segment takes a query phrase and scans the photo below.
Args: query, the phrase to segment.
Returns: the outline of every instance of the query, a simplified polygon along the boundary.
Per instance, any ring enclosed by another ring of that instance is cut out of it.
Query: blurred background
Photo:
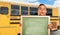
[[[51,35],[59,35],[60,34],[59,32],[60,32],[60,0],[0,0],[0,7],[2,12],[0,12],[0,15],[1,17],[0,18],[1,20],[0,20],[0,24],[1,26],[7,26],[8,27],[8,26],[16,26],[17,27],[17,33],[18,33],[18,35],[20,34],[20,27],[18,26],[21,19],[19,19],[21,15],[22,16],[22,15],[27,15],[30,16],[30,15],[33,15],[34,16],[39,14],[36,14],[38,9],[38,6],[39,4],[45,4],[47,6],[47,15],[49,15],[51,18],[50,20],[51,20],[51,22],[53,24],[53,28],[51,32]],[[3,19],[7,21],[5,23],[7,23],[7,24],[4,24],[2,19]],[[10,14],[11,11],[11,16],[10,15],[6,15],[7,14],[7,11],[9,11],[9,14]],[[6,20],[7,16],[9,19],[8,20]],[[5,17],[5,18],[2,18],[2,17]],[[12,25],[9,24],[11,23]],[[6,8],[7,6],[8,8]],[[8,9],[10,9],[8,10]],[[4,12],[6,12],[4,13]],[[10,20],[10,19],[12,19]],[[10,21],[8,22],[8,21]],[[1,15],[2,14],[2,15]],[[5,14],[5,15],[4,14]],[[2,23],[2,24],[1,23]],[[14,30],[14,29],[13,29]],[[3,32],[2,32],[3,33]],[[10,35],[11,35],[11,34]]]

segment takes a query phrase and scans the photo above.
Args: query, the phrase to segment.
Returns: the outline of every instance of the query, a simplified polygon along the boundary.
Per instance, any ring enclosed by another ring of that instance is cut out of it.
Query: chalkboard
[[[35,16],[22,16],[22,35],[48,35],[48,25],[50,18],[49,20],[49,16],[39,16],[41,17]]]

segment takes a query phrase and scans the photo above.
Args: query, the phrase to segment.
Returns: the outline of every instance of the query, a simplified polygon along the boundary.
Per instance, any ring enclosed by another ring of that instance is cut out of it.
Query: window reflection
[[[20,14],[19,10],[19,6],[17,5],[11,5],[11,15],[20,15],[19,12]]]
[[[24,15],[28,15],[28,7],[24,6],[22,6],[21,9],[21,14]]]
[[[0,9],[0,13],[3,14],[8,14],[8,7],[1,7]]]
[[[38,13],[38,8],[30,7],[30,15],[37,15]]]
[[[45,15],[52,16],[52,9],[51,8],[47,8],[47,14]]]

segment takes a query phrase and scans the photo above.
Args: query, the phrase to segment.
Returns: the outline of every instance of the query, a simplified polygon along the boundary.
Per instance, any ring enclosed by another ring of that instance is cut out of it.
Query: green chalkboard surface
[[[22,17],[22,35],[48,35],[48,27],[49,17]]]

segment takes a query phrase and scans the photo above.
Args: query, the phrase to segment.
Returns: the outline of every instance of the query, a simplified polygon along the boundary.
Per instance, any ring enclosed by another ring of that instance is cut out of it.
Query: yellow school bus
[[[27,16],[38,16],[37,12],[38,14],[37,9],[38,11],[38,5],[24,4],[12,2],[0,2],[0,35],[21,35],[18,33],[21,33],[20,26],[19,26],[21,22],[21,18],[20,17],[24,15]],[[47,6],[47,15],[50,16],[50,20],[53,26],[53,29],[51,30],[58,30],[59,22],[58,12],[58,8],[56,7],[51,7]]]

